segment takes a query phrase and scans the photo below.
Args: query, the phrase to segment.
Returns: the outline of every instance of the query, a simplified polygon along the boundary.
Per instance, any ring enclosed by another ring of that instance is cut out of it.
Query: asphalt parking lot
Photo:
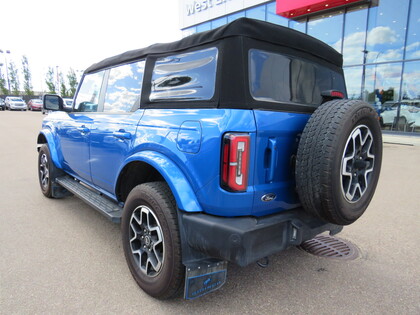
[[[46,199],[40,191],[37,176],[36,140],[43,116],[38,112],[0,112],[0,141],[2,145],[0,159],[0,259],[0,314],[106,314],[110,313],[127,314],[354,314],[420,314],[420,145],[396,144],[398,140],[385,142],[382,173],[375,197],[365,215],[353,225],[345,228],[338,236],[355,244],[360,250],[361,256],[354,260],[336,260],[314,256],[296,248],[271,256],[268,268],[262,268],[254,264],[242,268],[229,264],[227,284],[218,291],[193,301],[176,300],[164,301],[154,300],[137,287],[126,265],[122,249],[120,228],[74,197],[58,200]]]

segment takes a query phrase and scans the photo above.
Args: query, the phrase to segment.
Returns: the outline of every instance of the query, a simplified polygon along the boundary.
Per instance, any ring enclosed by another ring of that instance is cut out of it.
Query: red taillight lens
[[[250,138],[249,134],[235,133],[228,133],[223,137],[222,160],[222,185],[225,189],[238,192],[241,191],[246,191],[248,184],[249,157],[250,147]]]
[[[344,98],[344,94],[342,92],[338,91],[331,91],[331,96],[334,97],[340,98],[342,99]]]
[[[338,99],[343,99],[345,96],[343,92],[336,90],[324,90],[326,91],[322,91],[321,94],[322,96],[328,98],[335,99],[340,98]]]

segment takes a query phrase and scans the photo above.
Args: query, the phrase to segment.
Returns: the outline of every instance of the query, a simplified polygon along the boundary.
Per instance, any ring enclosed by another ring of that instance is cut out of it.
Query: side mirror
[[[44,95],[43,96],[43,107],[45,110],[58,111],[63,111],[64,109],[64,102],[62,98],[58,95],[50,94],[46,94]]]

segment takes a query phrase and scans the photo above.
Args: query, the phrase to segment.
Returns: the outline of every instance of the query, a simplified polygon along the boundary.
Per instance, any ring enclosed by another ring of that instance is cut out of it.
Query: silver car
[[[25,111],[27,110],[27,106],[25,102],[22,98],[18,97],[11,96],[7,96],[5,100],[6,109],[11,110],[21,110]]]

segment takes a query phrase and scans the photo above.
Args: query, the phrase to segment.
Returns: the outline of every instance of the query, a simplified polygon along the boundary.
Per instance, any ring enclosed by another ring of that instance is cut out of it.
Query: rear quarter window
[[[211,100],[215,92],[215,87],[218,53],[218,49],[214,47],[208,49],[168,56],[157,59],[153,71],[150,98],[150,102],[169,101],[188,101]]]
[[[275,102],[283,103],[285,102],[298,103],[308,105],[317,105],[321,104],[322,100],[321,92],[328,90],[338,90],[345,93],[345,85],[343,75],[328,68],[311,61],[300,58],[254,49],[249,50],[249,78],[250,92],[253,98],[258,101]]]

